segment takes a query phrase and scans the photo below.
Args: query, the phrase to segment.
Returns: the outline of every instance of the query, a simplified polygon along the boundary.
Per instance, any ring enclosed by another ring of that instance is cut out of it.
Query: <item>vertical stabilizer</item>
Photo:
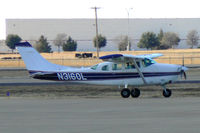
[[[45,59],[33,48],[29,42],[23,42],[19,43],[15,44],[15,45],[21,56],[25,64],[27,69],[30,71],[55,71],[60,70],[68,68],[67,67],[51,63]]]

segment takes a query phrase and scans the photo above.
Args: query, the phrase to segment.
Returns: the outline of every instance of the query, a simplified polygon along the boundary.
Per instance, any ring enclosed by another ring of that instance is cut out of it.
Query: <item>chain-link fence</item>
[[[89,59],[46,59],[53,63],[68,66],[75,66],[79,67],[84,66],[91,66],[96,64],[102,62],[101,60],[91,58]],[[183,65],[181,64],[188,65],[196,65],[200,64],[200,56],[188,57],[172,57],[174,56],[166,57],[164,56],[157,59],[154,59],[159,63],[177,64]],[[25,67],[24,63],[22,59],[1,59],[0,62],[0,67]]]

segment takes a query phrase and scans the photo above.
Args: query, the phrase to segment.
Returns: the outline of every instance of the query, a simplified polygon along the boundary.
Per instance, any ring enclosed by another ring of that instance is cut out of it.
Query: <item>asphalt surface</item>
[[[164,98],[142,99],[123,99],[119,98],[101,99],[83,99],[79,98],[77,99],[73,98],[63,99],[38,99],[16,98],[0,98],[0,132],[3,133],[128,133],[132,132],[137,133],[195,133],[200,132],[200,98],[194,98],[170,98],[168,99]]]
[[[191,95],[190,97],[155,98],[123,99],[120,97],[94,98],[65,97],[53,99],[53,97],[48,98],[36,97],[27,98],[19,97],[0,97],[0,133],[128,133],[132,132],[137,133],[195,133],[200,132],[200,99],[197,95],[194,99]],[[32,85],[65,84],[61,82],[52,82],[37,80],[30,78],[26,72],[14,73],[18,70],[5,70],[0,79],[0,86]],[[199,70],[196,70],[189,75],[189,81],[199,82]],[[15,76],[11,75],[15,73]]]

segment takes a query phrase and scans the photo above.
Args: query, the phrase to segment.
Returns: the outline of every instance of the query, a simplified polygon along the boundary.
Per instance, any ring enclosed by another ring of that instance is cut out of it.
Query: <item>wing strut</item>
[[[135,59],[133,59],[133,62],[136,68],[136,69],[138,72],[144,83],[144,84],[148,84],[147,83],[142,72],[140,70],[137,64]]]

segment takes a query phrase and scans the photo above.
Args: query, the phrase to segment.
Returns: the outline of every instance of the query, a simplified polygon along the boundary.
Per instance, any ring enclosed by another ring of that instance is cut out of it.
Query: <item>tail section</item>
[[[22,43],[15,44],[15,45],[21,56],[25,64],[27,69],[30,71],[55,71],[60,70],[68,68],[67,67],[55,64],[49,62],[45,59],[33,48],[29,42],[20,42]]]

